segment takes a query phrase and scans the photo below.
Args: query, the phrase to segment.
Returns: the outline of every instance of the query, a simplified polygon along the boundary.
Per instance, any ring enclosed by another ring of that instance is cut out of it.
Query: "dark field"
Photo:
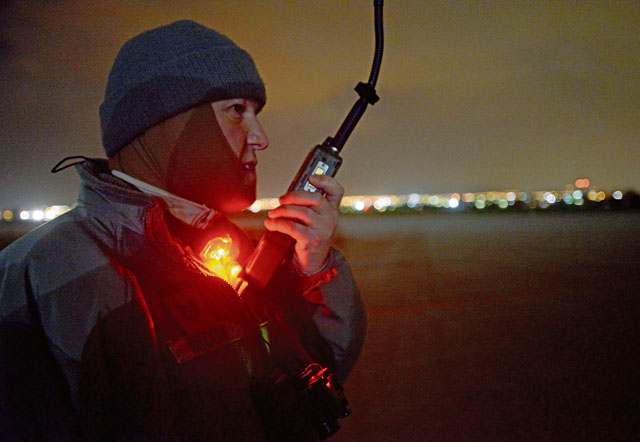
[[[365,349],[346,387],[353,411],[334,441],[603,441],[640,440],[640,213],[606,213],[553,215],[532,213],[517,215],[449,215],[343,220],[344,239],[342,246],[352,265],[368,309],[369,327]]]
[[[367,340],[360,360],[345,387],[353,412],[332,441],[604,441],[640,440],[640,225],[640,212],[579,214],[455,214],[342,218],[338,245],[349,258],[368,310],[369,325]]]

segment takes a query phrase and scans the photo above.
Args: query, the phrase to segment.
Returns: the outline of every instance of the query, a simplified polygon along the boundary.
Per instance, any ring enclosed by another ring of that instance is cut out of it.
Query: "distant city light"
[[[425,193],[415,193],[396,195],[359,195],[344,196],[339,209],[342,214],[355,213],[386,212],[407,209],[417,212],[427,209],[442,209],[483,210],[489,208],[505,210],[515,206],[516,210],[529,209],[547,209],[562,201],[565,205],[583,206],[589,202],[598,204],[608,199],[621,200],[624,195],[622,191],[616,190],[608,194],[594,186],[587,178],[580,178],[573,184],[567,184],[563,190],[538,190],[529,193],[517,190],[495,190],[480,192],[460,192],[431,194]],[[0,222],[10,223],[18,221],[41,222],[51,221],[72,208],[65,205],[53,205],[46,207],[38,207],[20,210],[0,209]],[[280,204],[279,198],[263,198],[255,201],[247,210],[255,214],[277,208]]]
[[[35,221],[40,221],[44,219],[44,211],[42,210],[34,210],[31,215],[31,218]]]
[[[5,222],[10,223],[16,221],[16,216],[19,221],[27,221],[38,222],[49,221],[70,210],[70,207],[65,205],[55,205],[44,208],[24,209],[15,212],[9,209],[0,210],[0,222]]]
[[[577,179],[574,184],[575,184],[575,187],[580,188],[588,188],[590,185],[590,180],[586,178],[581,178],[583,179]]]
[[[550,204],[554,204],[556,201],[556,196],[551,192],[545,192],[544,196],[544,200],[548,203]]]
[[[412,208],[416,207],[421,201],[421,199],[420,195],[416,193],[411,193],[413,194],[410,194],[407,200],[407,207]]]
[[[389,196],[381,196],[376,199],[373,205],[376,210],[380,212],[384,212],[388,209],[394,209],[395,207],[392,202],[392,198]]]

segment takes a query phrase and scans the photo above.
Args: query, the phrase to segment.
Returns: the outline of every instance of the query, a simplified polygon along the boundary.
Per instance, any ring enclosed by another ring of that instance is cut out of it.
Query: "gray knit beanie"
[[[233,98],[247,98],[255,100],[261,110],[266,100],[265,87],[250,55],[225,36],[192,21],[183,20],[145,32],[126,42],[117,55],[107,81],[104,101],[100,107],[102,140],[107,156],[111,156],[149,128],[166,119],[201,103]]]

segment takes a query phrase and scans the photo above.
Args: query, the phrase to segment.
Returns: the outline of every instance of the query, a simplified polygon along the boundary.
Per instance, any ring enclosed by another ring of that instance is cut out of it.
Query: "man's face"
[[[257,118],[256,112],[258,105],[252,100],[241,98],[217,101],[210,104],[199,106],[186,113],[187,117],[183,122],[177,144],[170,161],[172,165],[168,182],[169,190],[176,194],[225,213],[234,213],[242,210],[252,204],[256,197],[256,168],[257,162],[256,151],[265,149],[268,145],[268,139]]]

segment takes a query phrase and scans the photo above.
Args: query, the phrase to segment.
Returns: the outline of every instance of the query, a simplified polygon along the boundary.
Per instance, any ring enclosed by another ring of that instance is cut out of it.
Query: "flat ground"
[[[640,440],[640,213],[549,214],[465,214],[341,220],[342,247],[352,265],[368,310],[368,335],[362,356],[345,387],[353,412],[332,441],[601,441]]]
[[[353,412],[332,441],[640,441],[640,213],[602,213],[582,214],[448,214],[371,217],[346,217],[341,220],[338,244],[350,261],[368,311],[368,334],[362,356],[345,387]]]

